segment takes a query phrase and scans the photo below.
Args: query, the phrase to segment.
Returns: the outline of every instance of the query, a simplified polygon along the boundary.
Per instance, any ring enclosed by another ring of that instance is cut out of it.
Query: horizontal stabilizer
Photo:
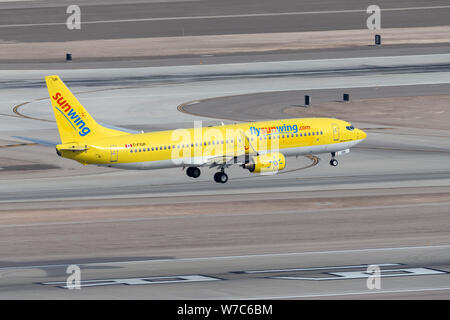
[[[58,150],[61,151],[84,151],[88,150],[88,147],[84,146],[83,147],[79,146],[72,146],[68,147],[59,147]]]
[[[13,136],[13,138],[15,138],[31,142],[46,146],[52,147],[56,147],[57,144],[59,144],[59,142],[48,141],[46,140],[37,139],[26,137],[17,136]]]

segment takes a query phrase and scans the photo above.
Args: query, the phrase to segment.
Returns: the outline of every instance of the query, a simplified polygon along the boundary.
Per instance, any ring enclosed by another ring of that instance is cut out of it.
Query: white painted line
[[[180,258],[170,259],[157,259],[143,260],[121,261],[102,262],[84,263],[78,263],[75,261],[71,261],[71,263],[63,264],[36,265],[30,266],[6,267],[0,268],[0,271],[5,270],[36,269],[41,268],[64,267],[72,264],[76,264],[80,266],[92,266],[116,264],[133,264],[155,262],[179,262],[188,261],[215,260],[232,259],[253,258],[270,257],[293,256],[328,254],[339,254],[363,252],[364,253],[371,252],[388,251],[411,250],[443,249],[450,249],[450,244],[446,245],[422,246],[399,247],[377,248],[355,249],[342,250],[322,251],[297,252],[285,253],[262,254],[246,255],[219,256],[207,257]]]
[[[175,275],[171,276],[163,276],[140,278],[124,278],[110,279],[88,280],[84,280],[80,281],[80,288],[87,287],[101,286],[114,285],[138,285],[161,284],[188,283],[197,282],[221,281],[222,279],[200,275]],[[70,289],[66,286],[67,282],[63,281],[55,281],[57,282],[52,282],[40,283],[43,285],[62,285],[62,288]]]
[[[351,9],[349,10],[334,10],[318,11],[296,12],[265,13],[253,14],[218,15],[204,16],[189,16],[169,17],[151,18],[129,19],[104,20],[88,21],[80,22],[84,25],[89,24],[125,23],[134,22],[170,21],[175,20],[185,20],[208,19],[242,18],[264,17],[283,16],[309,15],[324,14],[362,13],[366,13],[366,9]],[[426,6],[422,7],[396,8],[389,8],[381,9],[382,12],[402,11],[425,10],[436,10],[449,9],[450,6]],[[63,25],[67,24],[64,22],[56,22],[52,23],[45,23],[23,24],[0,25],[0,28],[19,27],[51,26]]]
[[[371,275],[365,271],[356,271],[336,272],[331,270],[325,273],[331,276],[326,277],[316,277],[294,276],[278,276],[270,277],[270,279],[292,280],[325,281],[357,279],[362,279],[367,278]],[[445,271],[431,269],[427,268],[402,268],[400,269],[394,269],[384,270],[378,275],[383,278],[390,277],[420,276],[429,275],[436,275],[449,274]]]
[[[439,291],[446,291],[450,290],[450,287],[443,287],[441,288],[419,288],[415,289],[385,290],[379,290],[356,292],[329,293],[324,294],[302,295],[278,296],[266,296],[246,298],[242,298],[240,299],[235,297],[225,298],[222,299],[226,300],[237,300],[235,299],[244,300],[254,300],[277,299],[286,299],[305,298],[309,298],[332,297],[340,296],[359,295],[383,294],[396,293],[409,293],[416,292]]]
[[[291,272],[304,271],[325,270],[349,269],[354,268],[365,268],[370,266],[366,264],[362,264],[360,265],[336,266],[321,267],[303,268],[281,269],[256,270],[243,271],[242,273],[248,274],[267,273]],[[377,266],[382,267],[398,266],[401,264],[395,263],[391,264],[376,264]]]

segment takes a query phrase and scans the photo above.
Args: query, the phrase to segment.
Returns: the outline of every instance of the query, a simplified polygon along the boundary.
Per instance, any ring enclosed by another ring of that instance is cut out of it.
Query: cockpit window
[[[353,131],[355,129],[353,125],[349,125],[351,126],[346,126],[346,129],[350,131]]]

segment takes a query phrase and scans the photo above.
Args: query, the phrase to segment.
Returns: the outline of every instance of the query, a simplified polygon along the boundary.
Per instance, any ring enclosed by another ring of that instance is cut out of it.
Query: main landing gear
[[[190,177],[197,178],[200,176],[201,172],[199,168],[195,167],[190,167],[186,170],[186,174]]]
[[[228,180],[228,175],[223,171],[225,170],[218,171],[220,172],[215,173],[214,177],[214,181],[218,183],[223,183],[223,184],[227,182]]]
[[[336,154],[337,153],[333,152],[331,154],[332,157],[330,161],[330,165],[332,166],[336,166],[338,165],[338,161],[335,158]]]
[[[214,174],[214,180],[215,182],[224,184],[225,183],[228,181],[228,176],[224,171],[224,169],[220,169],[222,170]],[[186,174],[190,177],[194,178],[198,178],[200,176],[201,172],[199,168],[197,167],[188,167],[186,171]]]

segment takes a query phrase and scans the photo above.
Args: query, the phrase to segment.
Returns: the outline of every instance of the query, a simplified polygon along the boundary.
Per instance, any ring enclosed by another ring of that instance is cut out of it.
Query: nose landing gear
[[[336,154],[337,153],[333,152],[331,154],[332,157],[330,161],[330,165],[332,166],[336,166],[338,165],[338,161],[335,158]]]

